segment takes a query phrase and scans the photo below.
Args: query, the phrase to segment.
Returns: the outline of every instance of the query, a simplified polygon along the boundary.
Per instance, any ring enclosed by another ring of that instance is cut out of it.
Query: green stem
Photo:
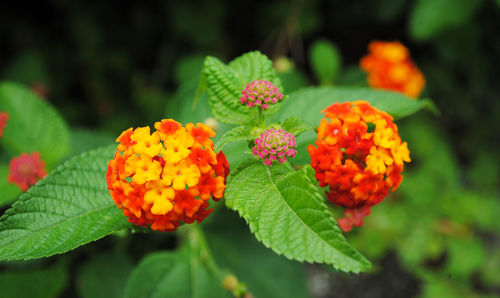
[[[212,255],[204,234],[202,230],[199,226],[199,224],[193,224],[189,225],[190,229],[189,234],[189,240],[190,244],[194,249],[199,251],[201,259],[218,279],[222,279],[222,274],[215,261]]]
[[[192,266],[197,266],[197,262],[198,260],[205,265],[216,278],[222,286],[224,284],[224,280],[229,274],[220,270],[215,261],[212,254],[205,236],[202,230],[198,224],[193,224],[189,226],[186,234],[189,244],[191,248],[190,253],[191,262]],[[235,290],[230,290],[224,286],[224,288],[232,293],[233,296],[237,298],[242,296],[243,294],[247,292],[245,284],[238,283]]]

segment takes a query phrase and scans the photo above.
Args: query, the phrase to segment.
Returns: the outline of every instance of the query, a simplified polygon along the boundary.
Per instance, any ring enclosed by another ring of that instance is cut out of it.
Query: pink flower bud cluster
[[[242,95],[240,99],[241,103],[246,105],[252,108],[256,106],[260,106],[265,111],[269,106],[269,104],[275,104],[283,98],[283,95],[279,92],[278,88],[268,81],[261,80],[257,80],[248,84],[244,90],[242,91]]]
[[[281,129],[270,129],[263,132],[255,141],[255,145],[253,148],[253,154],[264,160],[264,164],[271,166],[274,161],[278,161],[282,163],[286,161],[288,157],[295,157],[297,151],[295,150],[296,146],[296,140],[294,135],[286,131]]]

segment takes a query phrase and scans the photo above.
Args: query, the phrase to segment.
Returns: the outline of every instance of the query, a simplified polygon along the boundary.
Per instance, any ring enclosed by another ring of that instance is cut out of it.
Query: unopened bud
[[[279,91],[279,90],[272,82],[263,80],[255,80],[248,84],[241,94],[240,100],[241,104],[246,105],[251,108],[260,107],[264,110],[268,109],[270,105],[276,104],[284,98],[282,94]]]
[[[211,117],[207,118],[206,118],[203,123],[204,124],[208,126],[216,132],[219,126],[219,125],[217,120]]]
[[[236,289],[238,285],[238,280],[234,275],[230,274],[231,275],[228,275],[224,278],[222,283],[224,288],[227,290],[232,292],[232,291],[236,290]]]
[[[293,62],[291,62],[287,57],[281,56],[274,60],[274,66],[275,70],[279,73],[284,73],[288,72],[294,68]]]

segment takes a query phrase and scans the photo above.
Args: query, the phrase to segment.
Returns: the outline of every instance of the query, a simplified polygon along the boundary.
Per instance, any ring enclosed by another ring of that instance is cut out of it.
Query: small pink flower
[[[283,95],[279,92],[278,88],[268,81],[261,80],[257,80],[248,84],[244,90],[242,91],[242,95],[240,99],[241,104],[245,104],[251,108],[260,106],[264,110],[268,109],[270,104],[275,104],[283,98]]]
[[[9,114],[5,112],[0,112],[0,137],[2,136],[4,128],[5,128],[7,121],[9,117]]]
[[[26,191],[40,179],[46,176],[45,166],[44,162],[40,158],[39,152],[35,152],[31,154],[23,153],[18,157],[15,157],[10,161],[9,170],[8,182],[18,185],[22,191]]]
[[[297,152],[295,149],[297,147],[295,137],[290,133],[284,130],[280,129],[270,129],[263,132],[255,141],[255,145],[252,149],[254,155],[258,156],[260,159],[264,160],[264,164],[271,166],[274,161],[278,161],[282,163],[286,161],[288,156],[294,158]]]

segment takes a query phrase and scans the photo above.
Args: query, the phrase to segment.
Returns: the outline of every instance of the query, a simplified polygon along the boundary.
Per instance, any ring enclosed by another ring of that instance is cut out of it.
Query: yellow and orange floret
[[[318,128],[317,139],[314,146],[309,144],[308,149],[311,159],[311,165],[316,173],[316,177],[322,187],[329,186],[328,198],[332,203],[350,209],[354,209],[373,206],[383,200],[392,187],[393,192],[401,183],[404,162],[410,162],[409,150],[406,142],[402,142],[397,127],[393,122],[393,118],[388,114],[378,110],[365,101],[358,101],[351,103],[335,103],[322,111],[329,120],[323,118]]]
[[[363,57],[360,62],[361,68],[368,73],[368,83],[371,87],[396,91],[404,94],[412,98],[418,98],[425,85],[425,78],[421,72],[411,59],[408,49],[398,41],[388,42],[374,41],[369,44],[369,54]]]
[[[200,123],[195,124],[189,123],[184,127],[179,123],[170,119],[166,119],[155,123],[156,132],[150,133],[150,127],[130,128],[122,133],[117,139],[119,143],[114,159],[108,163],[107,183],[112,197],[117,206],[121,208],[131,223],[142,226],[151,226],[152,230],[167,231],[174,231],[183,223],[201,222],[211,213],[212,209],[208,209],[210,197],[216,202],[223,197],[225,188],[225,181],[229,171],[229,165],[224,154],[220,152],[216,155],[211,138],[215,136],[215,132],[209,127]]]

